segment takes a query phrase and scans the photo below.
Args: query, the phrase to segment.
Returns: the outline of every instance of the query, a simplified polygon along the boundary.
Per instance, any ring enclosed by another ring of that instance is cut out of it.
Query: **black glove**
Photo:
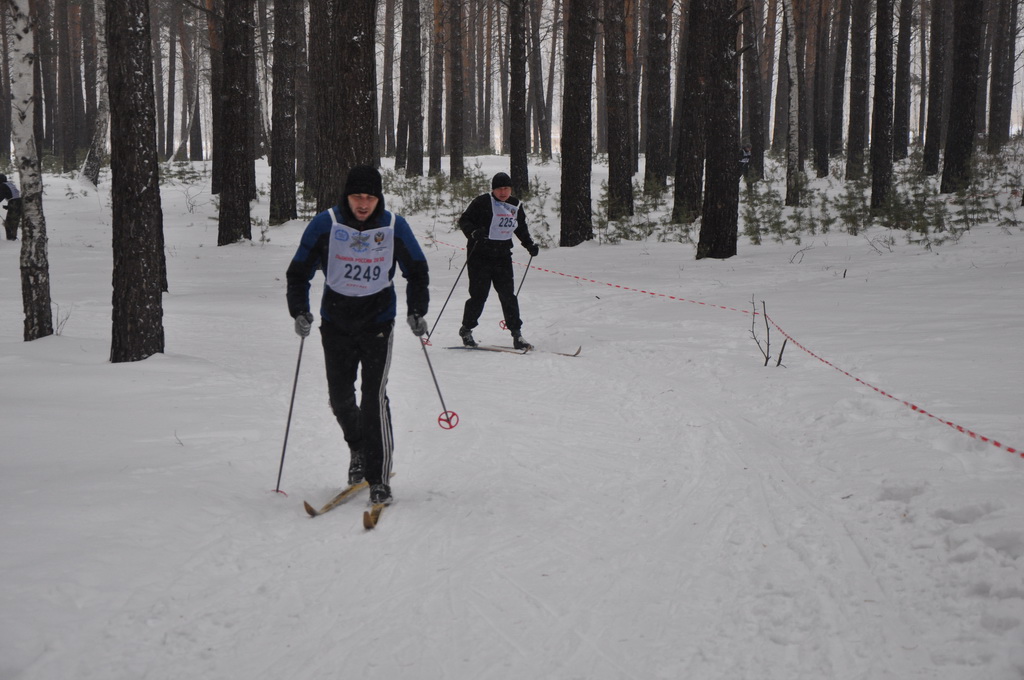
[[[299,336],[304,338],[309,336],[312,323],[314,319],[313,315],[308,312],[298,314],[295,318],[295,331]]]
[[[527,244],[526,248],[529,253],[532,257],[536,257],[539,253],[539,247],[536,243],[532,243],[528,245]]]
[[[425,319],[420,314],[409,314],[407,317],[407,321],[412,331],[416,336],[421,337],[428,332],[428,325]]]

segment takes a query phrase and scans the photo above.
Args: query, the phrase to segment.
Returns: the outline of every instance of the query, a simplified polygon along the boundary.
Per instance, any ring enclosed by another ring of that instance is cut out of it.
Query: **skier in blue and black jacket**
[[[356,166],[349,171],[341,204],[318,214],[307,225],[297,251],[287,270],[287,302],[298,336],[308,337],[313,320],[309,303],[310,281],[319,269],[326,278],[320,310],[320,328],[331,407],[350,450],[348,483],[369,482],[372,503],[389,503],[393,499],[389,482],[392,465],[393,437],[386,386],[391,359],[393,331],[397,305],[393,280],[397,264],[406,280],[407,321],[414,334],[422,337],[428,329],[425,317],[429,302],[427,261],[406,219],[385,209],[381,175],[373,166]],[[361,367],[360,403],[356,403],[355,380]]]

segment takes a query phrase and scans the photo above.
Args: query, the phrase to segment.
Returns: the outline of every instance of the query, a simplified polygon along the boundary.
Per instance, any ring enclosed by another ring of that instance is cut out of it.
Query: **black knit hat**
[[[350,169],[346,181],[344,191],[344,197],[354,194],[366,194],[374,196],[380,199],[383,199],[382,180],[380,173],[373,167],[366,165],[359,165]]]
[[[493,177],[491,185],[492,186],[492,190],[504,187],[512,187],[512,181],[509,175],[503,172],[499,172]]]

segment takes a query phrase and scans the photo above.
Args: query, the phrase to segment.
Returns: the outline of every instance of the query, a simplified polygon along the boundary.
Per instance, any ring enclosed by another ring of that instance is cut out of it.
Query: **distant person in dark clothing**
[[[742,148],[739,163],[740,174],[743,178],[747,178],[752,154],[750,144],[745,144]]]
[[[530,236],[525,213],[521,200],[512,196],[511,177],[500,171],[492,178],[492,192],[475,198],[459,219],[458,225],[468,239],[468,256],[469,298],[465,304],[462,324],[459,333],[465,346],[474,347],[478,344],[472,334],[482,313],[492,284],[499,297],[506,325],[511,334],[515,349],[529,350],[533,348],[523,337],[521,331],[522,323],[517,297],[515,293],[512,263],[512,235],[516,236],[532,257],[537,257],[539,249]]]
[[[9,181],[6,175],[0,173],[0,201],[6,200],[7,212],[4,222],[7,240],[16,240],[17,236],[17,231],[20,225],[22,214],[22,199],[19,189],[13,181]]]

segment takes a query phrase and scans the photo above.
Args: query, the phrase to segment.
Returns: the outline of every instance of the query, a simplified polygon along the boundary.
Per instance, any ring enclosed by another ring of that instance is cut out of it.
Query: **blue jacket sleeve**
[[[406,297],[408,314],[426,315],[429,304],[429,274],[427,260],[407,221],[401,216],[396,215],[395,230],[395,256],[403,276],[407,280],[406,291]]]
[[[332,222],[328,212],[322,212],[313,218],[305,229],[298,248],[286,272],[287,289],[286,293],[289,313],[293,318],[301,313],[309,312],[310,307],[309,300],[310,281],[319,269],[324,269],[327,255],[327,242]]]

